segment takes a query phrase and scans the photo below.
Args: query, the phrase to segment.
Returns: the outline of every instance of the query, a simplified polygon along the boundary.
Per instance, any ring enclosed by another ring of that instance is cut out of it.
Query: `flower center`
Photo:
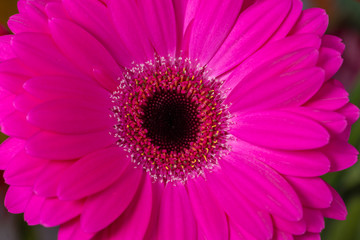
[[[185,181],[190,177],[195,177],[203,174],[204,169],[211,169],[218,164],[218,159],[228,151],[227,139],[230,114],[223,102],[222,92],[219,91],[221,83],[217,80],[208,78],[204,68],[194,68],[189,59],[167,59],[158,57],[153,60],[126,70],[123,77],[119,78],[120,82],[118,89],[112,95],[114,106],[112,110],[118,122],[114,127],[116,131],[117,144],[128,151],[133,162],[143,167],[154,179],[162,182]]]
[[[153,96],[149,98],[143,107],[143,114],[141,117],[143,122],[143,126],[147,131],[147,135],[155,146],[158,146],[160,150],[164,149],[168,152],[174,151],[179,152],[187,148],[189,148],[191,143],[197,141],[197,134],[199,130],[200,120],[197,115],[198,115],[197,106],[185,95],[172,90],[173,91],[165,91],[155,92]]]

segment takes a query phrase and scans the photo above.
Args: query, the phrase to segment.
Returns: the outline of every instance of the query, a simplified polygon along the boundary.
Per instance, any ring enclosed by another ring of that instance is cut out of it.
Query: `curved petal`
[[[121,215],[110,227],[111,234],[109,240],[126,239],[143,239],[149,224],[152,211],[152,201],[153,195],[151,177],[145,174],[143,183],[139,187],[136,195],[127,209]]]
[[[132,61],[139,62],[141,63],[153,58],[154,50],[151,45],[149,37],[146,30],[144,26],[144,20],[140,13],[135,1],[121,0],[110,0],[106,3],[109,9],[116,29],[120,37],[120,44],[123,44],[126,49],[130,52],[130,56],[133,57]]]
[[[319,177],[315,178],[307,178],[295,177],[287,176],[286,179],[293,187],[300,199],[303,205],[312,208],[328,208],[333,200],[331,192],[328,187],[326,183],[321,179]]]
[[[233,135],[241,139],[257,145],[278,149],[293,150],[298,150],[313,149],[321,147],[327,144],[329,141],[330,136],[326,129],[316,122],[300,115],[295,114],[283,111],[266,111],[239,115],[234,120],[236,124],[231,131]]]
[[[4,174],[4,178],[7,184],[11,185],[24,186],[29,186],[33,185],[37,178],[39,173],[43,170],[48,161],[48,160],[36,158],[30,156],[26,154],[24,150],[15,155],[14,157],[8,165]]]
[[[307,208],[304,208],[304,218],[307,226],[307,230],[308,232],[319,233],[324,229],[325,225],[324,217],[323,216],[320,210]]]
[[[82,211],[83,206],[84,202],[82,201],[62,201],[56,198],[49,198],[51,199],[46,199],[43,205],[41,210],[40,221],[41,224],[47,227],[51,227],[56,226],[60,224],[62,224],[78,216],[79,216]]]
[[[115,182],[124,171],[128,165],[129,161],[126,156],[126,153],[118,146],[113,147],[97,151],[82,158],[77,161],[65,171],[59,185],[58,192],[59,199],[64,200],[71,200],[80,199],[103,190]]]
[[[26,143],[26,141],[21,139],[11,137],[7,139],[0,145],[0,157],[1,155],[0,162],[0,169],[4,170],[11,161],[12,158],[16,155],[22,150],[23,150]]]
[[[65,223],[60,226],[58,234],[58,240],[72,240],[76,239],[83,240],[89,240],[93,238],[94,234],[95,233],[87,233],[83,231],[80,225],[80,218],[76,218],[72,220]]]
[[[232,154],[233,159],[225,160],[220,163],[224,171],[229,177],[236,188],[243,193],[246,198],[259,208],[267,211],[274,215],[276,215],[291,221],[296,221],[301,219],[302,215],[302,206],[296,193],[281,175],[266,165],[259,161],[245,159],[240,156],[235,156]]]
[[[324,71],[320,68],[314,68],[306,69],[290,72],[266,79],[262,79],[262,81],[258,81],[250,87],[243,91],[239,87],[231,93],[239,96],[240,99],[233,100],[233,104],[230,108],[230,111],[257,111],[266,109],[290,107],[300,106],[312,97],[321,87],[324,81]],[[235,98],[230,95],[229,98]]]
[[[46,34],[36,33],[23,33],[15,35],[11,43],[15,53],[22,62],[23,63],[35,72],[44,75],[65,75],[83,76],[59,50],[50,36]]]
[[[230,180],[228,176],[225,172],[221,170],[217,170],[216,172],[211,172],[206,175],[206,179],[208,183],[209,188],[227,214],[230,222],[236,223],[236,225],[241,226],[252,238],[257,239],[271,239],[273,234],[273,227],[271,218],[268,212],[263,211],[254,205],[245,198],[245,196],[240,194],[240,193]]]
[[[333,200],[329,208],[323,209],[321,209],[321,211],[324,217],[340,220],[345,220],[347,215],[347,210],[344,202],[341,197],[334,188],[332,188],[329,184],[328,187],[330,190],[332,194]]]
[[[44,130],[60,133],[71,134],[83,134],[105,130],[111,130],[115,123],[116,119],[110,118],[111,112],[109,109],[100,107],[96,104],[92,104],[92,102],[96,103],[97,100],[95,95],[93,101],[67,98],[69,99],[59,99],[46,102],[37,106],[30,111],[27,116],[28,122]]]
[[[174,6],[172,0],[161,0],[157,1],[147,0],[140,0],[138,2],[140,13],[144,20],[152,46],[154,47],[156,52],[161,56],[175,56],[177,43],[176,32],[175,11]]]
[[[227,0],[223,1],[201,1],[194,14],[194,19],[192,27],[192,34],[190,35],[189,50],[189,55],[191,59],[199,59],[203,65],[205,64],[211,59],[232,30],[233,28],[242,6],[242,0]]]
[[[4,204],[8,211],[15,214],[23,213],[25,210],[28,203],[32,196],[32,191],[31,187],[10,186],[7,191],[4,201]]]
[[[302,11],[300,18],[293,28],[289,34],[292,35],[304,33],[314,33],[320,36],[322,36],[325,32],[328,26],[329,18],[324,9],[316,8],[312,8]]]
[[[232,30],[215,55],[207,65],[212,69],[215,76],[219,75],[233,68],[256,51],[268,40],[283,21],[291,7],[291,1],[268,0],[270,1],[257,1],[243,12],[242,12]]]
[[[57,160],[72,160],[78,158],[95,151],[109,146],[115,143],[116,139],[110,135],[108,130],[104,131],[78,135],[65,135],[48,132],[41,132],[32,137],[28,140],[25,148],[28,154],[32,156],[37,157],[48,159]]]
[[[58,46],[63,52],[77,67],[90,76],[92,76],[92,72],[94,67],[102,67],[108,72],[114,73],[119,76],[121,72],[120,68],[113,58],[100,42],[85,30],[77,25],[71,22],[71,21],[53,18],[54,19],[49,20],[49,27],[51,31],[54,40]],[[78,36],[75,38],[72,36]]]
[[[174,186],[173,184],[167,184],[164,191],[161,201],[160,213],[158,226],[159,230],[159,239],[172,239],[176,240],[187,239],[195,239],[197,235],[196,223],[194,217],[188,195],[185,188],[182,184],[178,184]]]
[[[237,139],[236,141],[230,143],[232,147],[233,152],[246,158],[252,159],[256,159],[263,162],[277,171],[282,174],[294,176],[299,176],[308,177],[319,176],[329,172],[330,166],[330,162],[326,156],[318,151],[311,150],[305,151],[291,151],[270,149],[256,146],[241,140]]]
[[[44,167],[43,171],[40,172],[34,184],[33,190],[35,194],[45,197],[56,197],[57,195],[57,191],[59,184],[65,173],[68,168],[74,164],[74,162],[72,161],[50,161],[47,166]]]
[[[106,102],[110,100],[110,94],[95,82],[89,79],[83,78],[72,77],[56,76],[41,76],[39,77],[31,78],[24,83],[23,88],[28,92],[34,96],[42,100],[52,100],[60,98],[74,98],[85,99],[90,101],[94,99],[94,95],[97,100],[101,102],[100,104],[107,106],[110,104]]]
[[[102,191],[88,198],[85,203],[84,210],[81,216],[81,227],[87,232],[96,232],[102,230],[113,222],[126,210],[133,199],[143,176],[143,169],[135,169],[131,163],[123,173],[118,174],[120,178],[109,187]]]
[[[129,52],[124,45],[116,31],[114,31],[115,27],[110,14],[107,7],[103,4],[97,0],[86,0],[78,1],[66,0],[62,0],[62,4],[65,10],[65,14],[71,17],[71,19],[87,31],[97,39],[108,51],[120,65],[125,67],[129,67],[132,60]]]
[[[42,207],[45,201],[45,198],[35,195],[33,195],[31,199],[29,201],[25,210],[24,215],[24,220],[31,226],[40,224],[40,216]]]
[[[3,119],[1,126],[1,131],[5,134],[9,136],[16,137],[24,139],[28,138],[40,131],[38,128],[33,126],[33,125],[26,121],[26,115],[17,111],[14,112]]]
[[[222,209],[219,204],[212,195],[203,179],[199,177],[199,178],[192,180],[188,180],[187,187],[192,207],[196,220],[199,230],[201,229],[205,239],[209,239],[213,240],[220,239],[228,239],[228,226],[226,217],[225,213]]]

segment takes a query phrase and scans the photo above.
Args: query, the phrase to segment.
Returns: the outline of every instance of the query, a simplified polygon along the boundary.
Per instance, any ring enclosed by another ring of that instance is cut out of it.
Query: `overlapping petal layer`
[[[329,19],[322,9],[302,10],[301,0],[213,1],[185,0],[177,1],[79,0],[19,0],[19,13],[10,18],[8,24],[14,35],[0,36],[0,117],[1,131],[10,136],[0,147],[0,169],[5,170],[4,178],[10,186],[4,204],[11,213],[24,213],[25,220],[31,225],[60,226],[58,238],[62,240],[111,239],[280,239],[319,239],[319,233],[324,227],[324,217],[342,219],[346,218],[346,209],[341,197],[319,177],[330,171],[338,171],[352,166],[357,160],[358,151],[347,142],[351,125],[360,117],[357,107],[349,103],[348,95],[341,83],[331,78],[341,65],[344,46],[336,36],[324,35]],[[153,180],[144,169],[130,161],[132,153],[125,152],[114,137],[114,126],[118,120],[113,118],[111,95],[120,83],[119,77],[134,64],[142,64],[157,57],[190,59],[194,68],[206,66],[207,75],[222,81],[221,91],[232,117],[228,132],[228,154],[220,158],[216,166],[185,182],[164,183]]]

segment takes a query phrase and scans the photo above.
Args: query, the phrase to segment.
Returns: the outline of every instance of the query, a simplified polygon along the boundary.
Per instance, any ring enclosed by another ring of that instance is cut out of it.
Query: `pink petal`
[[[324,71],[319,68],[310,68],[287,73],[260,81],[256,81],[251,87],[249,86],[242,92],[239,84],[229,97],[234,102],[230,109],[232,111],[240,111],[244,110],[249,111],[257,111],[265,109],[276,108],[299,106],[311,98],[321,87],[324,81]],[[250,83],[246,84],[250,86]],[[235,94],[238,96],[233,96]]]
[[[22,213],[24,212],[29,201],[32,196],[32,191],[31,187],[10,186],[7,191],[4,202],[4,204],[7,209],[10,213],[17,214]]]
[[[232,222],[229,222],[229,229],[230,238],[228,239],[235,240],[245,240],[243,239],[250,240],[254,240],[258,239],[256,238],[250,234],[240,226]]]
[[[12,46],[16,54],[22,62],[26,64],[30,68],[34,71],[42,75],[73,75],[77,76],[80,75],[79,71],[66,59],[55,44],[50,36],[45,34],[35,33],[24,33],[15,35],[12,42]]]
[[[143,239],[149,224],[152,210],[152,180],[148,175],[144,177],[144,181],[141,187],[138,188],[136,195],[129,206],[124,212],[110,227],[111,235],[109,240],[126,239]]]
[[[320,109],[333,111],[338,109],[344,106],[349,102],[348,95],[348,94],[344,88],[336,86],[336,81],[327,81],[322,87],[316,95],[307,103],[306,102],[306,106],[315,108]]]
[[[27,1],[19,1],[18,6],[20,14],[17,14],[11,17],[8,22],[8,26],[13,33],[30,32],[47,32],[47,20],[46,16],[43,11],[36,6],[36,5],[31,2]]]
[[[333,49],[337,51],[341,54],[343,53],[345,49],[345,45],[342,40],[342,39],[336,36],[332,35],[327,35],[327,34],[323,36],[322,37],[322,46],[325,47]]]
[[[341,197],[336,191],[336,190],[329,185],[328,186],[332,194],[333,200],[329,208],[323,209],[321,209],[321,211],[324,217],[329,218],[340,220],[345,220],[347,215],[347,212],[345,204]]]
[[[4,35],[0,37],[0,60],[2,61],[10,59],[17,57],[16,56],[13,51],[10,44],[12,37],[12,35]]]
[[[314,121],[299,115],[283,111],[266,111],[262,112],[252,113],[239,115],[233,120],[237,123],[233,127],[231,133],[235,136],[241,139],[257,145],[278,149],[297,150],[314,149],[326,145],[329,140],[329,134],[322,126]]]
[[[2,120],[7,116],[11,114],[15,111],[15,109],[13,105],[13,102],[16,95],[7,92],[7,91],[0,88],[1,93],[0,110],[0,125],[2,124]]]
[[[305,233],[306,231],[306,223],[303,218],[298,221],[288,221],[276,216],[272,216],[274,221],[274,225],[279,229],[295,235],[300,235]]]
[[[25,76],[18,74],[11,73],[5,72],[1,72],[0,70],[0,86],[5,89],[15,94],[19,94],[23,91],[22,86],[23,84],[26,80],[26,76]]]
[[[290,233],[277,230],[276,232],[275,230],[275,234],[273,240],[292,240],[294,239],[292,234],[290,234]]]
[[[228,175],[223,172],[218,171],[216,172],[212,172],[206,175],[207,180],[209,188],[216,198],[221,205],[224,210],[227,214],[230,222],[232,221],[246,230],[253,238],[258,239],[271,239],[273,232],[273,228],[271,219],[268,213],[258,208],[246,199],[244,195],[241,195],[237,188],[233,184],[229,179]]]
[[[172,239],[176,240],[185,239],[195,239],[197,231],[196,224],[193,213],[191,209],[191,204],[188,195],[184,186],[180,183],[175,186],[172,184],[167,184],[164,191],[161,201],[160,213],[158,226],[159,230],[159,239]]]
[[[21,151],[24,147],[26,142],[24,140],[16,138],[11,137],[7,139],[0,145],[0,169],[3,170],[4,170],[11,161],[11,159]]]
[[[25,68],[24,64],[17,58],[13,58],[5,61],[2,61],[0,64],[0,72],[5,73],[22,76],[26,78],[26,79],[30,77],[33,73],[33,72],[31,69]],[[13,47],[11,46],[10,46],[11,48]]]
[[[51,199],[46,199],[41,210],[40,220],[41,224],[47,227],[52,227],[66,222],[78,216],[79,216],[82,211],[83,205],[83,201],[62,201],[56,198],[49,198]]]
[[[45,11],[48,18],[48,19],[55,18],[68,18],[67,14],[66,13],[62,2],[50,2],[46,4]],[[91,16],[95,16],[97,15],[93,15]]]
[[[318,210],[306,208],[304,208],[304,218],[306,222],[307,226],[307,231],[315,233],[320,233],[325,227],[324,217],[323,217],[322,213]]]
[[[227,220],[224,212],[218,203],[209,191],[203,179],[199,177],[199,178],[192,180],[188,180],[187,187],[192,207],[198,227],[203,233],[205,239],[213,239],[211,240],[220,239],[228,239],[228,231]]]
[[[22,93],[24,94],[17,95],[15,99],[14,100],[13,104],[16,110],[17,110],[23,113],[27,113],[36,106],[40,104],[42,101],[37,98],[26,92]]]
[[[125,210],[129,205],[133,199],[143,176],[143,169],[135,169],[133,165],[129,165],[123,174],[116,171],[115,172],[118,176],[121,175],[117,181],[103,191],[89,197],[85,203],[84,210],[81,216],[81,224],[83,229],[87,232],[96,232],[102,230],[117,219]]]
[[[118,76],[114,73],[107,72],[107,71],[100,67],[96,67],[98,68],[93,68],[93,77],[103,88],[111,93],[114,92],[119,85],[119,81],[117,80]]]
[[[163,183],[156,182],[152,182],[152,210],[150,220],[144,239],[154,239],[158,238],[158,234],[159,228],[158,230],[159,218],[161,204],[161,200],[163,192],[165,187]]]
[[[325,155],[317,151],[289,151],[277,150],[259,147],[238,139],[234,142],[230,143],[232,147],[232,151],[245,157],[251,159],[251,158],[259,160],[273,168],[280,173],[287,175],[309,177],[322,175],[328,172],[330,168],[330,162]]]
[[[13,113],[4,118],[1,125],[2,129],[0,130],[6,135],[25,139],[30,137],[38,132],[40,130],[36,127],[35,127],[28,122],[26,120],[26,115],[17,111]]]
[[[123,42],[119,39],[119,35],[114,31],[115,27],[112,20],[107,7],[105,6],[97,0],[85,0],[81,1],[63,0],[62,4],[66,11],[65,15],[66,14],[71,17],[71,20],[78,24],[84,29],[85,29],[101,43],[121,66],[129,67],[132,60],[130,56],[129,50],[125,47]],[[90,18],[87,16],[93,16]]]
[[[319,61],[317,65],[321,67],[325,70],[325,80],[329,80],[340,68],[343,62],[343,60],[339,52],[333,49],[325,47],[321,47],[323,48],[320,48],[319,57]]]
[[[266,62],[260,59],[260,65],[258,61],[255,63],[251,61],[245,62],[238,67],[229,77],[225,84],[224,89],[228,88],[232,89],[229,97],[226,101],[234,101],[238,96],[238,91],[242,92],[246,92],[247,90],[260,82],[263,82],[272,78],[276,76],[297,70],[305,68],[314,67],[318,59],[318,51],[314,48],[307,48],[294,51],[289,53],[285,53],[275,58],[271,58]],[[257,60],[260,56],[255,57],[255,54],[253,60]],[[269,55],[274,55],[269,52]]]
[[[92,152],[102,149],[111,145],[115,142],[115,138],[109,134],[109,130],[104,130],[106,131],[85,134],[77,135],[66,135],[58,134],[47,132],[41,132],[37,134],[28,140],[26,146],[26,151],[31,155],[37,157],[50,159],[55,160],[70,160],[81,157]]]
[[[183,41],[183,33],[184,33],[186,29],[185,16],[187,14],[187,10],[188,2],[192,2],[193,1],[185,0],[183,1],[173,1],[173,4],[175,12],[176,33],[177,37],[177,55],[180,55],[180,52]]]
[[[59,229],[58,238],[58,240],[72,240],[76,239],[81,240],[89,240],[93,238],[94,234],[95,233],[87,233],[83,231],[80,225],[80,219],[78,218],[76,218],[72,220],[61,225]]]
[[[82,198],[98,192],[109,186],[117,180],[128,164],[128,160],[126,157],[126,153],[119,147],[115,146],[110,148],[105,149],[94,152],[78,160],[64,172],[63,177],[59,185],[58,192],[59,199],[64,200],[73,200]]]
[[[303,205],[312,208],[325,208],[329,207],[332,201],[332,195],[327,185],[323,180],[318,177],[314,178],[307,178],[295,177],[287,176],[286,179],[293,187],[300,199]]]
[[[100,66],[106,69],[106,71],[114,73],[120,76],[121,71],[118,65],[113,58],[100,42],[84,29],[75,24],[70,21],[59,19],[54,18],[49,21],[49,27],[53,37],[58,46],[67,57],[79,68],[90,76],[92,75],[93,68]],[[72,36],[78,36],[75,38]]]
[[[140,0],[138,4],[141,16],[144,18],[144,22],[149,33],[149,37],[152,45],[157,53],[161,56],[167,56],[169,53],[172,57],[175,55],[177,43],[176,42],[177,38],[176,33],[175,10],[173,5],[173,1],[171,0],[154,1],[150,0]]]
[[[351,103],[349,103],[345,105],[345,106],[338,110],[339,113],[343,114],[346,118],[348,122],[348,125],[351,125],[356,122],[359,117],[359,108],[355,105]]]
[[[302,11],[303,5],[302,1],[300,0],[291,0],[292,4],[291,8],[288,13],[288,14],[280,26],[279,29],[277,29],[275,33],[272,37],[270,41],[272,41],[282,39],[287,36],[289,32],[293,27],[296,22],[297,22]]]
[[[29,186],[33,185],[36,180],[38,175],[44,168],[48,161],[43,159],[34,158],[26,154],[24,150],[18,153],[11,161],[8,165],[4,174],[4,178],[7,184],[11,185],[24,186]]]
[[[40,216],[42,207],[45,201],[45,198],[35,195],[34,194],[28,203],[24,213],[24,220],[31,226],[40,224]]]
[[[226,161],[222,161],[221,165],[224,171],[230,178],[235,187],[245,195],[248,199],[250,201],[259,208],[267,211],[274,215],[281,217],[287,220],[294,221],[301,219],[302,215],[302,207],[298,197],[292,187],[286,181],[283,177],[271,168],[259,161],[246,159],[234,154],[233,158]]]
[[[280,25],[283,21],[291,7],[291,1],[268,0],[270,1],[260,1],[255,3],[244,11],[238,18],[232,30],[215,55],[208,64],[211,69],[214,69],[214,75],[216,76],[231,69],[248,57],[263,45]],[[233,56],[237,56],[235,62]]]
[[[224,1],[201,1],[194,13],[194,20],[192,28],[193,33],[190,37],[189,50],[190,59],[199,59],[203,65],[205,64],[211,59],[227,37],[233,28],[242,6],[242,0],[228,0]]]
[[[108,117],[111,115],[111,111],[106,108],[100,108],[96,103],[96,95],[92,101],[86,100],[72,99],[68,98],[55,100],[43,103],[31,110],[27,116],[27,120],[32,124],[44,130],[60,133],[71,134],[83,134],[91,132],[96,132],[112,128],[115,124],[115,119]]]
[[[298,21],[295,25],[290,33],[292,35],[304,33],[314,33],[320,36],[322,36],[325,32],[327,28],[329,19],[324,9],[316,8],[311,8],[303,11]]]
[[[43,76],[32,78],[26,81],[23,86],[25,90],[34,96],[42,100],[52,100],[60,98],[75,97],[81,99],[92,100],[96,96],[97,101],[101,101],[101,104],[109,104],[105,102],[109,101],[109,93],[102,88],[95,82],[90,79],[83,78],[56,76]]]
[[[286,110],[296,113],[297,113],[315,120],[320,123],[325,127],[331,132],[335,133],[339,133],[343,132],[348,124],[344,116],[343,115],[336,112],[330,111],[324,111],[322,110],[305,107],[302,107],[298,108],[290,108]]]
[[[111,13],[114,24],[120,37],[120,44],[123,44],[133,58],[132,60],[136,62],[143,62],[153,58],[154,50],[151,44],[146,30],[143,22],[144,20],[140,13],[139,9],[137,8],[136,3],[131,1],[125,0],[110,0],[106,3]]]
[[[356,163],[358,159],[358,150],[346,141],[344,141],[332,139],[329,144],[324,147],[322,151],[326,154],[331,162],[331,166],[330,171],[339,171],[348,168]]]
[[[306,233],[306,234],[299,236],[295,236],[294,240],[321,240],[320,234],[318,233]]]
[[[36,182],[34,184],[34,193],[40,196],[47,197],[53,197],[57,196],[57,190],[60,182],[63,177],[64,179],[64,175],[66,171],[74,162],[70,161],[51,161],[38,175]]]

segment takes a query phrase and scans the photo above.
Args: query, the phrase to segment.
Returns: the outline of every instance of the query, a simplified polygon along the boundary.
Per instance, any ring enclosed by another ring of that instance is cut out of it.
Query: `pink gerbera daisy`
[[[322,9],[302,10],[301,0],[216,0],[212,1],[186,0],[20,0],[18,4],[20,13],[11,17],[8,24],[13,34],[0,37],[1,130],[10,137],[1,146],[0,168],[5,170],[4,177],[9,187],[4,203],[11,213],[23,213],[29,225],[60,226],[58,238],[62,240],[104,239],[297,239],[319,239],[325,218],[345,219],[346,209],[339,195],[319,177],[325,173],[345,169],[357,162],[357,150],[347,143],[351,126],[358,117],[358,108],[348,102],[348,95],[341,83],[331,78],[341,65],[344,46],[339,38],[324,34],[329,19]]]

